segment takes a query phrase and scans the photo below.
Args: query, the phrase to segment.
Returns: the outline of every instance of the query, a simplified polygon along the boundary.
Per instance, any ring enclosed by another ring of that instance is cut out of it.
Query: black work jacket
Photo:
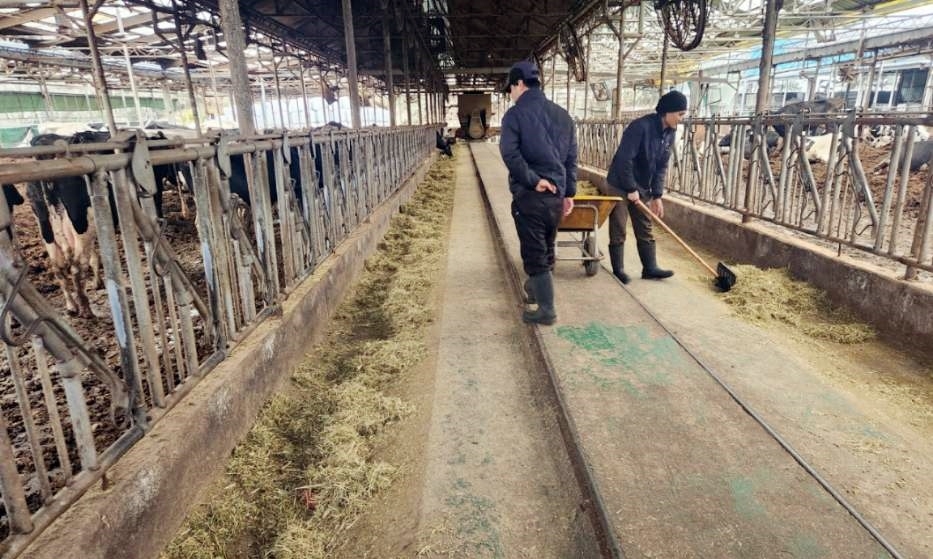
[[[577,162],[577,146],[574,123],[565,109],[547,99],[538,87],[525,91],[503,117],[500,140],[500,153],[509,172],[509,186],[513,196],[524,190],[534,190],[539,180],[545,178],[557,187],[557,194],[562,197],[573,197],[576,192]]]
[[[675,129],[664,129],[659,114],[649,114],[637,119],[627,126],[623,134],[622,139],[610,165],[607,181],[612,187],[627,193],[638,191],[644,198],[659,198],[663,195],[664,183],[671,149],[675,136]]]

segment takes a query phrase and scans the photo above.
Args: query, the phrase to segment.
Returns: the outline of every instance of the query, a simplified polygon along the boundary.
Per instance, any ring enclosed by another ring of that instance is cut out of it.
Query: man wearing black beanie
[[[650,218],[639,210],[635,202],[641,199],[656,216],[663,217],[664,211],[662,200],[664,182],[671,150],[677,127],[687,114],[687,98],[679,91],[670,91],[661,97],[656,106],[656,113],[640,117],[627,126],[611,163],[607,178],[607,185],[601,188],[603,195],[626,197],[626,202],[617,205],[610,214],[609,225],[609,253],[614,275],[626,285],[631,280],[624,271],[623,258],[623,248],[626,235],[626,220],[631,216],[639,256],[643,266],[642,279],[664,279],[673,275],[673,271],[661,269],[657,266],[655,242]]]

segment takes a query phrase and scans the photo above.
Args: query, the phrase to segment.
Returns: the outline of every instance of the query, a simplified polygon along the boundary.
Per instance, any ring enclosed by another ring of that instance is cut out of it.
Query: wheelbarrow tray
[[[587,275],[592,276],[598,272],[599,264],[603,257],[598,248],[597,237],[599,229],[604,223],[617,203],[624,200],[620,197],[608,196],[596,196],[583,195],[574,197],[574,208],[570,214],[563,217],[558,227],[558,231],[571,233],[572,240],[559,240],[555,243],[560,247],[572,247],[580,250],[580,256],[572,257],[561,255],[555,256],[559,260],[573,260],[582,261]]]
[[[573,198],[575,206],[572,212],[568,215],[563,217],[558,227],[558,231],[570,231],[575,232],[592,231],[602,226],[617,203],[623,201],[622,197],[610,196],[578,195]]]

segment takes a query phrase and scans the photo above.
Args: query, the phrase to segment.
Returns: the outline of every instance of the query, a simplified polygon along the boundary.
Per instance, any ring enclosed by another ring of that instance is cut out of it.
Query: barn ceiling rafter
[[[562,65],[565,54],[560,39],[562,29],[572,29],[581,47],[587,39],[613,57],[620,32],[629,49],[625,75],[627,81],[650,79],[661,67],[662,35],[652,3],[635,0],[514,0],[508,3],[490,0],[352,0],[358,69],[370,87],[385,88],[385,32],[387,27],[395,87],[418,89],[496,89],[509,66],[516,60],[533,57],[544,61],[556,56]],[[176,50],[175,17],[190,32],[185,44],[193,79],[225,87],[229,80],[217,0],[104,0],[93,22],[108,81],[126,80],[126,59],[130,60],[135,76],[145,81],[178,84],[184,79]],[[247,35],[247,64],[254,81],[280,71],[280,82],[292,89],[300,78],[320,80],[323,73],[333,86],[345,80],[346,48],[340,0],[258,0],[239,3]],[[74,80],[75,71],[89,68],[87,37],[77,0],[0,0],[0,59],[6,60],[5,79],[33,80],[38,72],[51,79]],[[781,11],[778,33],[783,38],[807,34],[808,49],[842,38],[845,28],[930,2],[915,0],[786,0]],[[702,46],[691,52],[669,51],[668,75],[678,80],[696,74],[701,64],[761,46],[762,0],[715,0]],[[408,82],[402,68],[408,63]]]

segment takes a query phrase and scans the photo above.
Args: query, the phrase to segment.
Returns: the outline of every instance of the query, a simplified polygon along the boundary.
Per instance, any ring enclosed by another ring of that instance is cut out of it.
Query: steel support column
[[[51,119],[53,110],[53,104],[51,95],[49,91],[44,72],[44,67],[40,64],[38,67],[38,73],[40,89],[43,98],[46,114],[46,118]]]
[[[586,120],[588,116],[588,102],[590,86],[590,78],[592,74],[590,70],[591,34],[587,33],[586,40],[585,63],[587,69],[586,76],[584,83],[584,95],[583,116],[583,120]]]
[[[624,59],[625,61],[624,36],[625,38],[624,30],[625,12],[624,8],[620,14],[619,29],[617,35],[619,43],[618,48],[618,54],[616,74],[616,86],[613,99],[612,118],[617,121],[620,118],[622,99]]]
[[[566,76],[567,81],[566,86],[566,107],[565,107],[568,112],[572,112],[572,107],[570,97],[571,91],[571,87],[572,73],[571,66],[568,59],[564,59],[567,63]]]
[[[355,38],[351,0],[342,0],[342,8],[347,56],[348,78],[350,98],[351,118],[351,124],[354,129],[360,129],[360,105]]]
[[[255,124],[253,112],[253,105],[245,57],[246,48],[243,23],[240,16],[238,0],[218,0],[222,31],[227,44],[226,49],[229,62],[231,81],[236,103],[239,130],[242,135],[253,135],[255,131]]]
[[[192,111],[195,127],[199,135],[203,132],[199,115],[194,88],[189,69],[189,65],[187,55],[184,44],[185,36],[182,32],[181,23],[179,16],[180,8],[177,2],[173,2],[173,19],[178,43],[176,48],[172,41],[162,35],[158,29],[155,14],[153,12],[153,26],[157,35],[177,49],[181,60],[181,65],[184,73],[189,105]]]
[[[662,56],[658,90],[660,96],[664,94],[664,85],[666,78],[667,63],[669,44],[669,37],[665,32],[664,37],[662,51]]]
[[[319,77],[321,93],[321,99],[323,119],[325,124],[333,119],[329,118],[329,103],[327,100],[327,86],[324,69],[321,67],[319,70]]]
[[[401,49],[403,65],[403,73],[405,92],[405,102],[407,114],[407,118],[406,125],[412,125],[411,99],[410,94],[410,82],[409,54],[404,44],[406,35],[403,31],[402,35],[403,44]]]
[[[778,0],[766,0],[766,9],[764,25],[762,50],[759,68],[759,83],[755,110],[756,114],[761,114],[766,110],[769,103],[771,84],[771,72],[778,17]]]
[[[304,124],[306,128],[312,127],[310,114],[311,114],[307,92],[305,81],[304,65],[300,57],[298,60],[299,70],[300,92],[301,90],[303,112],[305,117],[305,121]]]
[[[92,64],[93,73],[93,77],[97,92],[97,96],[101,104],[101,108],[111,134],[116,133],[116,127],[112,107],[110,101],[109,94],[97,44],[97,40],[93,23],[93,18],[97,11],[97,4],[93,10],[89,8],[87,0],[79,0],[87,35]]]
[[[385,0],[383,0],[382,5],[384,14],[383,20],[384,66],[386,74],[385,80],[388,96],[389,120],[391,128],[396,126],[395,103],[394,81],[393,77],[392,58],[390,26],[391,19],[389,15],[388,4]]]
[[[287,129],[291,125],[287,112],[283,106],[281,87],[278,73],[279,71],[279,63],[281,62],[276,60],[274,51],[272,54],[274,83],[276,91],[277,103],[280,115],[280,121],[283,129]]]

